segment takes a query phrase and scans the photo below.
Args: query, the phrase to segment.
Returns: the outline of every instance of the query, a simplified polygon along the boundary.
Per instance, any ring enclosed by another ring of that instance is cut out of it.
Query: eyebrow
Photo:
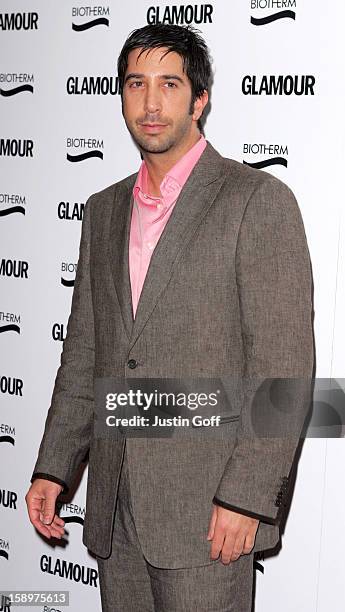
[[[172,74],[163,74],[158,77],[164,80],[175,80],[183,84],[184,84],[184,80],[180,77],[178,75]],[[128,80],[132,79],[135,79],[144,78],[146,74],[140,73],[130,73],[126,76],[125,80],[125,84]]]

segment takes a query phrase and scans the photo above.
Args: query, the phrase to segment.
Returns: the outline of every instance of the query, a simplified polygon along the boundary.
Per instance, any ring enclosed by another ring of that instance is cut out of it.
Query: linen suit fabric
[[[302,218],[294,195],[283,182],[267,173],[223,157],[209,143],[187,180],[152,256],[135,317],[133,321],[128,261],[128,246],[135,174],[91,196],[85,205],[77,271],[67,332],[34,473],[52,475],[70,487],[78,466],[89,449],[89,467],[83,543],[100,558],[111,555],[112,531],[122,462],[126,443],[131,490],[131,501],[137,534],[143,554],[152,567],[175,569],[209,565],[210,543],[205,539],[214,497],[225,506],[261,518],[253,551],[271,548],[279,541],[279,529],[290,472],[299,437],[247,438],[249,398],[254,389],[249,385],[241,409],[220,425],[221,433],[216,442],[201,432],[189,440],[185,432],[177,432],[172,439],[97,439],[94,434],[94,379],[98,377],[151,378],[220,378],[249,376],[259,380],[278,377],[311,379],[313,368],[312,298],[310,260]],[[293,398],[301,423],[308,407],[308,390],[304,386]],[[135,360],[136,368],[128,367],[129,360]]]
[[[143,556],[135,525],[135,520],[131,500],[131,490],[128,469],[127,453],[125,449],[119,487],[112,539],[112,553],[107,559],[97,558],[102,607],[103,612],[125,611],[130,612],[188,612],[194,610],[201,612],[250,612],[252,606],[253,586],[253,554],[243,555],[234,563],[225,566],[219,559],[203,566],[173,569],[160,569],[149,564]]]

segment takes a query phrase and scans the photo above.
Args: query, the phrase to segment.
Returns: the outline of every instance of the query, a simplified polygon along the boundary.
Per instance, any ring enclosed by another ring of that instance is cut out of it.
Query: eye
[[[131,88],[137,88],[141,86],[142,85],[142,81],[133,81],[130,85]]]
[[[167,82],[164,84],[168,87],[166,88],[174,88],[176,87],[176,83],[168,81],[169,82]]]

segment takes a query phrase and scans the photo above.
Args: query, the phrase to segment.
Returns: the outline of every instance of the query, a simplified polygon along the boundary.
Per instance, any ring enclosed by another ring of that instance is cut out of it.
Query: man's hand
[[[55,512],[56,499],[63,489],[61,485],[45,479],[37,478],[34,481],[25,497],[30,520],[36,529],[44,536],[48,538],[55,537],[61,539],[64,534],[64,522]]]
[[[216,505],[214,505],[209,527],[207,539],[212,540],[211,553],[211,559],[214,560],[218,558],[221,552],[221,559],[222,563],[227,564],[238,559],[241,554],[249,554],[253,548],[257,529],[260,521]]]

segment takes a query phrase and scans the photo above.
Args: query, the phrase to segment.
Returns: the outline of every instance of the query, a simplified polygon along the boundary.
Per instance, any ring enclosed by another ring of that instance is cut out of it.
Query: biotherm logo
[[[88,6],[84,7],[72,7],[72,29],[77,32],[83,32],[92,28],[99,26],[104,26],[109,27],[109,22],[110,10],[109,6]]]
[[[0,217],[5,217],[17,213],[25,215],[26,209],[25,211],[26,199],[24,195],[4,193],[0,193]]]
[[[66,138],[67,151],[67,160],[73,163],[81,162],[91,158],[97,158],[103,160],[103,154],[104,144],[103,140],[92,138]]]
[[[59,514],[66,524],[78,524],[82,526],[84,525],[85,511],[85,507],[82,507],[77,504],[65,503],[58,502],[57,506],[59,510]]]
[[[16,333],[20,334],[20,315],[13,313],[4,312],[0,311],[0,333],[16,332]]]
[[[257,169],[262,169],[270,166],[279,165],[284,166],[286,169],[288,165],[288,145],[253,143],[245,143],[243,146],[243,154],[245,157],[243,163]]]
[[[9,560],[9,541],[5,540],[0,538],[0,558],[2,558],[8,560]]]
[[[296,20],[296,0],[250,0],[251,15],[250,20],[251,24],[258,26],[266,25],[283,19]]]
[[[73,287],[74,285],[75,278],[69,278],[65,275],[74,274],[75,277],[75,275],[77,267],[77,264],[73,263],[63,262],[61,264],[61,284],[66,287]]]
[[[0,423],[0,444],[9,444],[9,445],[14,447],[15,445],[15,434],[16,434],[14,426],[4,423]]]
[[[0,73],[0,96],[7,97],[11,97],[19,94],[25,92],[34,93],[34,75],[25,73]]]

